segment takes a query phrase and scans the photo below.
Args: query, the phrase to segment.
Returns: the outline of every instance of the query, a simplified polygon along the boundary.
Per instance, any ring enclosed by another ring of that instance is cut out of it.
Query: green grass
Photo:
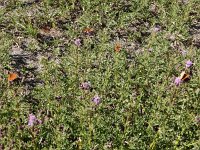
[[[200,55],[198,41],[194,36],[200,37],[198,28],[200,12],[200,5],[199,0],[192,0],[185,3],[181,1],[160,0],[153,2],[149,0],[129,1],[71,0],[67,2],[63,0],[58,1],[48,0],[36,2],[17,0],[2,2],[0,13],[0,79],[0,149],[96,149],[116,149],[130,149],[134,150],[145,149],[190,149],[197,150],[200,146],[200,123],[197,119],[200,115],[200,68],[199,61]],[[175,77],[178,77],[185,68],[186,60],[190,60],[195,64],[185,71],[191,72],[191,79],[177,87],[174,83]],[[6,81],[8,72],[18,72],[19,78],[10,82]],[[33,126],[28,126],[29,114],[34,114],[41,123],[35,122]],[[90,81],[92,87],[88,90],[81,89],[80,84]],[[116,52],[114,48],[116,41],[122,45],[120,52]],[[13,46],[18,47],[19,56],[12,56]],[[101,98],[101,103],[96,105],[92,100],[97,95]],[[87,28],[94,28],[93,34],[89,35],[83,31]],[[82,46],[75,46],[74,41],[80,37]],[[185,55],[181,54],[184,49],[187,53]]]

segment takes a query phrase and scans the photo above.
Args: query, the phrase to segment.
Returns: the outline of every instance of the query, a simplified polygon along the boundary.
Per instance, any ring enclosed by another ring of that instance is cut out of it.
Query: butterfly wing
[[[16,73],[10,73],[8,76],[8,81],[12,81],[18,78],[18,74]]]
[[[115,48],[114,48],[116,52],[119,52],[121,50],[121,46],[120,43],[116,43],[115,46]]]
[[[180,76],[180,79],[183,81],[188,81],[190,79],[190,75],[188,74],[184,71],[183,71]]]

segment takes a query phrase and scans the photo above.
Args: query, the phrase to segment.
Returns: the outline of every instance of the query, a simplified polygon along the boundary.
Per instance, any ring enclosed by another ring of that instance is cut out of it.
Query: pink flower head
[[[91,84],[88,80],[88,82],[85,82],[81,83],[80,87],[85,90],[89,90],[91,88]]]
[[[79,47],[80,45],[81,47],[81,39],[76,39],[74,42],[75,45]]]
[[[30,114],[29,115],[28,126],[33,126],[34,124],[35,122],[36,124],[37,118],[34,116],[36,115]]]
[[[42,120],[38,119],[37,118],[37,123],[40,124],[42,124]]]
[[[36,118],[36,116],[32,114],[29,114],[28,126],[33,126],[35,124],[42,124],[42,121]]]
[[[188,60],[186,63],[186,68],[188,68],[192,66],[193,65],[192,61]]]
[[[174,82],[176,86],[179,86],[182,82],[182,81],[180,77],[176,77]]]
[[[92,100],[97,106],[101,101],[100,97],[96,95],[96,97],[95,95]]]

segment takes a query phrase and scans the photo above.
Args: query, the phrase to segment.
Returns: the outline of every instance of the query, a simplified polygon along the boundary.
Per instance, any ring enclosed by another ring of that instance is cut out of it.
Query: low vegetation
[[[0,149],[81,149],[85,150],[90,149],[96,150],[107,149],[130,149],[134,150],[143,149],[190,149],[197,150],[200,146],[200,56],[200,0],[161,0],[157,1],[143,0],[132,1],[128,0],[92,0],[60,0],[56,1],[50,0],[6,0],[0,3],[0,116]]]

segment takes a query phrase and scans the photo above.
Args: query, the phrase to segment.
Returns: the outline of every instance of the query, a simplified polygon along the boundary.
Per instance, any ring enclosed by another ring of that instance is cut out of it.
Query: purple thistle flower
[[[85,82],[81,83],[80,87],[85,90],[89,90],[91,88],[91,84],[88,80],[88,82]]]
[[[29,117],[28,126],[33,126],[34,124],[35,122],[36,124],[37,119],[35,115],[31,114],[29,114]]]
[[[92,100],[97,106],[101,101],[100,97],[96,95],[96,97],[95,95]]]
[[[81,46],[81,39],[76,39],[74,42],[75,45],[79,47]]]
[[[188,60],[186,63],[186,68],[188,68],[192,66],[193,65],[192,61]]]
[[[182,82],[182,81],[180,77],[176,77],[174,82],[176,86],[179,86]]]

